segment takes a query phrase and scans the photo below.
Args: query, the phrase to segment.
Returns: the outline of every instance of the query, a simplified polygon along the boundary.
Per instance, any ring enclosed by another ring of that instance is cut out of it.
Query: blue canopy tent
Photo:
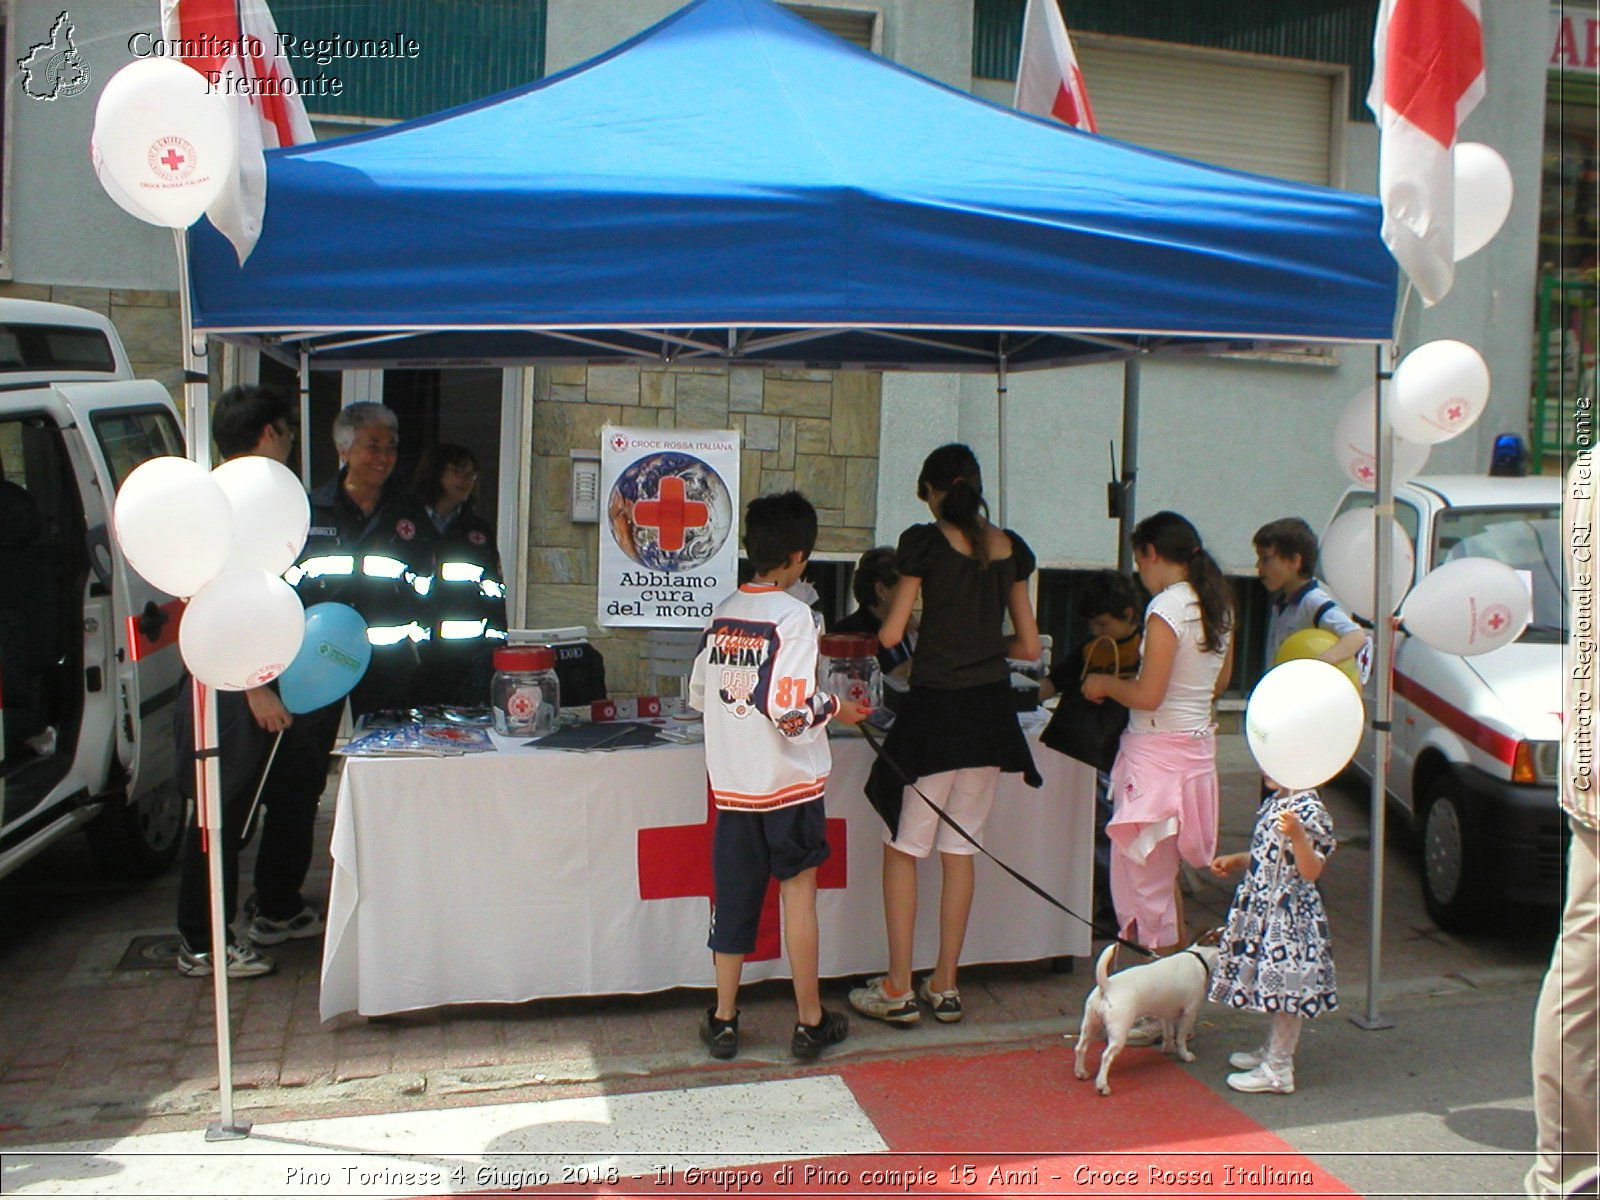
[[[933,82],[847,44],[768,0],[699,0],[610,53],[535,85],[375,133],[270,153],[266,229],[246,266],[206,222],[190,233],[194,328],[314,366],[357,368],[633,359],[921,369],[1021,369],[1218,343],[1380,341],[1391,335],[1396,267],[1378,238],[1380,211],[1375,199],[1190,163],[1024,116]]]
[[[348,369],[635,361],[996,372],[1156,354],[1290,342],[1386,343],[1392,336],[1398,270],[1381,240],[1377,199],[1200,165],[1034,119],[936,83],[847,44],[768,0],[697,0],[614,51],[524,89],[370,134],[269,153],[266,228],[246,266],[206,222],[188,236],[193,328],[303,365]],[[1374,796],[1373,930],[1382,899],[1383,733]],[[1124,522],[1130,511],[1135,389],[1125,415]],[[1376,671],[1387,678],[1388,629],[1380,622]],[[1387,538],[1379,538],[1378,594],[1387,594]],[[1389,450],[1380,451],[1380,501],[1388,503]],[[1377,994],[1375,936],[1368,993]]]

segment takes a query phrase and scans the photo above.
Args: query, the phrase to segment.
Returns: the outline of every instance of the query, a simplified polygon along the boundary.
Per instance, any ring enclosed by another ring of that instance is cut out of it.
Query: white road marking
[[[669,1168],[680,1182],[686,1169],[709,1171],[793,1159],[885,1151],[888,1147],[843,1081],[834,1075],[801,1079],[598,1097],[256,1125],[246,1140],[207,1143],[202,1130],[20,1148],[0,1153],[0,1193],[28,1195],[96,1195],[184,1197],[363,1196],[399,1197],[604,1181],[639,1175],[651,1180]]]

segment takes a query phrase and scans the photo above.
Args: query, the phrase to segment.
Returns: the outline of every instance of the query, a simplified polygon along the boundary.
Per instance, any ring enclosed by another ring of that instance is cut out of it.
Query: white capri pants
[[[974,838],[981,842],[985,823],[993,805],[1000,769],[997,765],[936,773],[917,780],[917,789],[946,812]],[[904,790],[897,832],[892,838],[885,833],[885,843],[909,856],[926,858],[935,846],[941,853],[973,855],[978,848],[954,831],[912,787]]]

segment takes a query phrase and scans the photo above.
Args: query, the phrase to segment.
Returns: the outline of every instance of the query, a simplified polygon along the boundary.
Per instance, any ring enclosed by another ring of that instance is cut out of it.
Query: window
[[[1562,584],[1562,546],[1558,505],[1535,508],[1491,508],[1449,509],[1439,514],[1434,526],[1436,564],[1467,557],[1483,557],[1507,564],[1530,578],[1532,590],[1532,615],[1530,624],[1521,641],[1562,642],[1569,628],[1569,592]]]
[[[117,367],[108,337],[100,330],[78,326],[8,323],[0,325],[0,373],[78,371],[113,373]]]
[[[877,52],[878,48],[876,44],[877,12],[869,10],[861,10],[823,5],[794,3],[785,5],[796,13],[831,33],[865,50]]]
[[[1420,514],[1413,504],[1396,497],[1394,517],[1412,543],[1415,550],[1420,524]],[[1371,508],[1374,502],[1374,495],[1370,492],[1352,492],[1347,495],[1340,505],[1335,517],[1357,508]]]
[[[184,456],[186,452],[181,432],[169,412],[161,407],[145,410],[128,410],[94,415],[91,419],[93,429],[117,488],[136,467],[151,458],[162,456]]]
[[[1088,82],[1101,134],[1218,166],[1307,183],[1339,187],[1337,129],[1343,122],[1346,75],[1342,67],[1188,48],[1086,34],[1074,40],[1081,66]]]

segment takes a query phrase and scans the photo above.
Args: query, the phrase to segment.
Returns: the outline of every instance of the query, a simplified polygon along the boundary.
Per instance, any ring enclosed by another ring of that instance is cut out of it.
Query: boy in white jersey
[[[710,789],[717,812],[713,841],[714,901],[709,945],[714,955],[718,1000],[701,1021],[700,1036],[714,1058],[731,1059],[739,1049],[737,995],[744,958],[754,948],[759,917],[769,878],[777,877],[783,909],[785,944],[796,995],[797,1021],[790,1044],[794,1056],[809,1059],[848,1036],[847,1017],[822,1008],[819,993],[815,871],[828,856],[823,798],[831,761],[825,726],[830,718],[858,724],[870,710],[817,689],[818,632],[809,608],[785,592],[801,578],[817,538],[817,516],[812,504],[796,491],[754,499],[746,510],[744,543],[755,577],[716,606],[690,674],[689,704],[705,713],[705,749]]]

